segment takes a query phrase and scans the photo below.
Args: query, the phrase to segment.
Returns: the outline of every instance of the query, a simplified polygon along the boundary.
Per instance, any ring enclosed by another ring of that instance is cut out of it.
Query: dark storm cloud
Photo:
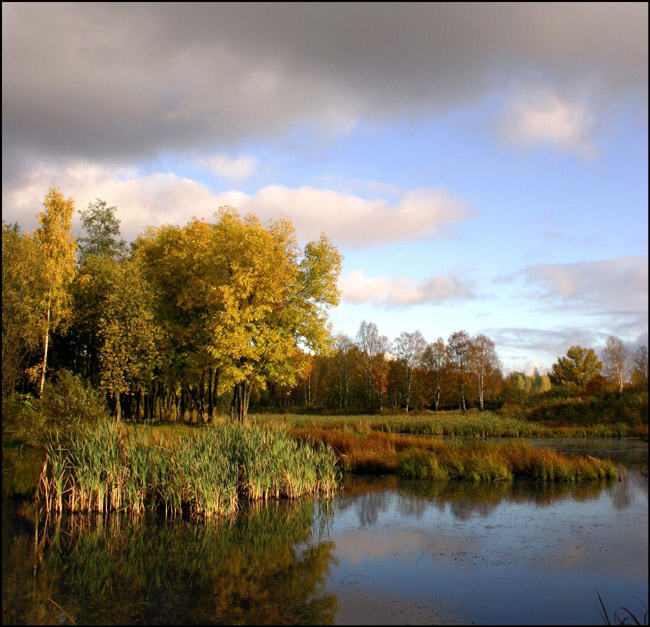
[[[378,119],[397,112],[419,115],[471,103],[493,89],[503,90],[520,81],[549,81],[562,85],[587,82],[601,100],[630,92],[643,105],[647,88],[647,3],[505,4],[424,3],[420,4],[175,4],[69,4],[3,3],[3,163],[11,164],[21,151],[47,157],[56,155],[108,161],[153,156],[167,150],[225,146],[240,140],[270,137],[297,124],[321,124],[335,128],[359,117]]]

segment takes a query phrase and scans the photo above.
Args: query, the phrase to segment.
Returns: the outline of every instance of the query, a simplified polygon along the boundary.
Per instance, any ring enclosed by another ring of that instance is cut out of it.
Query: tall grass
[[[518,439],[501,445],[481,440],[466,442],[423,437],[416,439],[408,436],[369,431],[365,433],[348,429],[294,427],[292,431],[298,440],[319,440],[331,446],[338,455],[344,470],[361,473],[394,473],[410,478],[442,480],[447,479],[460,479],[474,481],[497,481],[523,477],[544,481],[574,481],[616,478],[616,467],[610,460],[601,460],[586,456],[571,456],[544,449],[540,449]]]
[[[483,438],[492,437],[600,437],[633,437],[648,439],[648,424],[634,425],[623,423],[591,424],[549,423],[529,421],[521,418],[499,415],[489,411],[481,412],[471,410],[467,412],[452,411],[394,415],[361,415],[339,416],[317,415],[286,415],[262,414],[250,418],[254,423],[262,425],[275,424],[286,421],[289,426],[298,427],[310,426],[333,429],[353,428],[359,431],[369,430],[393,433]]]
[[[296,497],[311,494],[330,495],[336,490],[340,476],[333,451],[325,444],[302,445],[283,430],[233,425],[199,429],[190,435],[182,433],[172,437],[126,430],[109,422],[101,422],[72,434],[64,441],[55,435],[46,446],[46,459],[41,476],[38,493],[47,511],[100,512],[123,510],[139,515],[148,508],[172,515],[187,513],[193,518],[227,515],[236,512],[241,502]]]

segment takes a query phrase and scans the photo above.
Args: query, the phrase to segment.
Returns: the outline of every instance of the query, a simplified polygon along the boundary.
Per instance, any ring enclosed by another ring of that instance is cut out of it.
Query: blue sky
[[[363,320],[374,322],[389,339],[418,328],[430,342],[459,330],[492,338],[505,369],[546,369],[574,343],[600,350],[611,333],[633,346],[647,344],[648,186],[647,81],[647,3],[487,4],[199,4],[130,5],[93,3],[35,5],[3,2],[3,219],[33,229],[49,184],[55,184],[83,210],[96,196],[117,207],[124,238],[131,240],[148,224],[185,224],[193,215],[208,219],[224,203],[266,219],[290,216],[301,244],[325,232],[345,257],[340,282],[342,301],[330,316],[334,332],[354,336]]]

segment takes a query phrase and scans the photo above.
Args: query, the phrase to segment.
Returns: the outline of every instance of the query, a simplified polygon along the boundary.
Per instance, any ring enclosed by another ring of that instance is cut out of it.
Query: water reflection
[[[252,508],[232,523],[198,525],[184,521],[136,520],[119,516],[72,516],[36,525],[29,504],[8,503],[3,509],[3,623],[52,623],[67,620],[54,601],[78,623],[122,623],[303,624],[332,624],[337,610],[336,597],[325,590],[325,581],[333,561],[333,545],[330,541],[311,542],[313,528],[324,522],[313,517],[329,517],[331,512],[315,509],[313,500],[297,503],[273,503]]]
[[[387,512],[394,502],[403,518],[421,519],[430,507],[443,513],[448,510],[456,520],[465,521],[473,517],[488,518],[501,504],[514,503],[536,507],[549,507],[561,501],[569,499],[578,502],[596,500],[604,494],[609,496],[615,509],[625,509],[636,499],[644,495],[647,501],[648,479],[637,472],[623,467],[619,472],[619,479],[599,482],[595,481],[579,483],[519,481],[476,483],[452,481],[401,480],[394,476],[380,477],[346,476],[343,492],[337,503],[338,510],[344,512],[353,509],[362,527],[370,527],[377,524],[381,514]]]

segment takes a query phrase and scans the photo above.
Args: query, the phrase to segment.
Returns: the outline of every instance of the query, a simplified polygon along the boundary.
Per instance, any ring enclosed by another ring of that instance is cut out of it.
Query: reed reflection
[[[295,503],[273,503],[252,507],[232,522],[197,524],[181,520],[172,522],[118,516],[70,516],[37,523],[26,503],[7,520],[3,511],[3,563],[3,623],[54,623],[71,618],[78,623],[281,624],[332,624],[338,607],[336,596],[325,591],[325,581],[334,562],[333,543],[315,538],[314,529],[325,524],[332,510],[314,508],[314,500]]]

